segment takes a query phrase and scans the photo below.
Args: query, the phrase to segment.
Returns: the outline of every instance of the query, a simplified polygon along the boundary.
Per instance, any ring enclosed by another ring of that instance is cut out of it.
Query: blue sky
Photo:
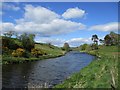
[[[44,42],[48,43],[50,42],[55,45],[60,46],[62,46],[64,42],[68,42],[71,46],[78,46],[84,43],[91,43],[91,41],[90,39],[93,34],[97,34],[99,36],[98,37],[102,38],[111,31],[117,32],[118,12],[118,3],[113,2],[115,3],[106,2],[108,3],[102,2],[104,3],[96,2],[97,3],[91,2],[83,2],[70,3],[66,2],[62,3],[55,2],[57,3],[48,3],[44,2],[44,3],[37,2],[34,2],[30,3],[3,3],[2,13],[3,31],[6,31],[13,30],[19,33],[26,31],[25,32],[35,33],[37,35],[36,36],[35,40],[38,42]],[[28,27],[30,28],[25,28]]]

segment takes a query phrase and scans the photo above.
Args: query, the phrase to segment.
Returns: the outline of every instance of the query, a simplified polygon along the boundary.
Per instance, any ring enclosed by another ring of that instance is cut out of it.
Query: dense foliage
[[[21,57],[25,56],[25,50],[21,48],[19,48],[17,49],[12,52],[12,56],[17,57]]]
[[[69,50],[70,52],[70,48],[68,43],[64,43],[64,47],[63,45],[62,49],[68,52]]]

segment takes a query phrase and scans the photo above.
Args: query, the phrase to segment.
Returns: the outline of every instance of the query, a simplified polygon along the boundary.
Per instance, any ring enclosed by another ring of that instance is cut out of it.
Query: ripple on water
[[[22,87],[34,87],[38,88],[43,87],[52,87],[57,84],[62,82],[65,79],[69,78],[70,75],[74,73],[79,71],[82,68],[88,65],[95,57],[84,53],[76,52],[71,52],[69,53],[68,53],[64,56],[57,58],[45,60],[43,60],[27,63],[17,64],[11,65],[7,65],[3,66],[3,87],[15,87],[13,88]]]

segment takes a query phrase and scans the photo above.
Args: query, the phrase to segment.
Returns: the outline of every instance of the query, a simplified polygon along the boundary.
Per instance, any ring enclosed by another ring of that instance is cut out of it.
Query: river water
[[[18,64],[4,65],[3,64],[2,71],[2,87],[5,88],[44,88],[53,87],[53,86],[62,82],[69,77],[74,73],[79,71],[90,63],[95,57],[85,53],[81,53],[76,51],[73,51],[68,53],[64,56],[52,59],[43,60],[31,62]]]

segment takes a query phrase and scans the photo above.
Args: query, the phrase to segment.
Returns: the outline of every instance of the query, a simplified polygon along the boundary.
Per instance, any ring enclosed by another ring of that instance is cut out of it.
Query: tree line
[[[80,46],[81,48],[81,50],[86,50],[87,48],[87,50],[91,49],[94,50],[98,49],[98,45],[99,47],[98,43],[102,44],[100,45],[113,46],[119,46],[120,44],[120,34],[118,34],[114,32],[110,32],[109,34],[105,35],[104,39],[100,39],[98,36],[98,35],[95,34],[94,36],[93,34],[91,40],[94,42],[90,45],[86,44],[84,44]]]

